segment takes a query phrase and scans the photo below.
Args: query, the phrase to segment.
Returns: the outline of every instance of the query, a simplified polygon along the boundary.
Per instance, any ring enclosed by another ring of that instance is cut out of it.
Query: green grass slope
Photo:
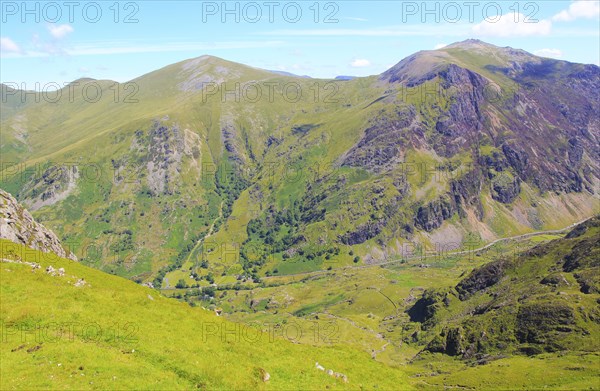
[[[265,331],[227,321],[211,312],[162,297],[157,292],[118,277],[108,275],[75,262],[39,252],[2,240],[0,298],[0,320],[2,328],[0,388],[5,389],[228,389],[375,389],[409,389],[402,369],[392,368],[372,360],[368,354],[348,347],[316,347],[294,344],[281,337],[284,332],[262,325]],[[348,383],[315,368],[315,362],[347,376]],[[64,275],[53,275],[45,271],[50,266],[57,270],[64,267]],[[41,268],[35,269],[24,262],[40,264]],[[266,372],[270,379],[265,381]]]

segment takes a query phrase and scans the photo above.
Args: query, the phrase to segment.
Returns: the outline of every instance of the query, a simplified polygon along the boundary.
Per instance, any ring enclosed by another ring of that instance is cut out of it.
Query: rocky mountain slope
[[[599,351],[600,318],[600,215],[577,226],[564,237],[537,246],[515,257],[503,257],[477,268],[452,288],[440,288],[427,290],[419,300],[407,311],[413,321],[419,323],[420,329],[413,334],[414,340],[425,344],[424,352],[442,353],[473,361],[484,361],[512,354],[534,355],[547,352],[570,351],[582,351],[595,352]]]
[[[63,246],[57,236],[50,230],[35,221],[29,212],[25,209],[8,193],[0,189],[0,238],[32,248],[47,253],[53,253],[61,257],[77,260],[76,256],[73,253]]]
[[[0,184],[63,238],[78,244],[74,251],[85,264],[141,281],[185,278],[188,283],[206,284],[209,273],[223,283],[246,277],[257,279],[276,270],[281,273],[323,269],[360,262],[373,263],[406,256],[405,248],[460,248],[468,242],[486,242],[508,235],[566,226],[598,212],[600,150],[598,146],[600,67],[539,58],[523,51],[469,40],[438,50],[415,53],[379,76],[346,80],[317,80],[278,74],[206,56],[174,64],[118,86],[109,81],[82,80],[74,89],[73,102],[12,104],[3,119],[0,146],[4,159]],[[105,93],[93,103],[81,95],[87,83],[96,83]]]

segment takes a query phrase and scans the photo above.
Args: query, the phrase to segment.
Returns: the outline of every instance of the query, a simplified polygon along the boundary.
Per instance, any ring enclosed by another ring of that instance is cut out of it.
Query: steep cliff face
[[[41,251],[54,253],[61,257],[77,260],[74,254],[63,246],[57,236],[50,230],[35,221],[29,212],[25,209],[8,193],[0,189],[0,237]]]
[[[379,173],[395,168],[400,162],[404,161],[404,154],[411,138],[417,136],[422,131],[416,117],[415,107],[410,106],[399,106],[391,113],[384,112],[370,121],[370,125],[365,131],[363,138],[344,156],[342,166],[362,167],[372,172]]]
[[[469,151],[476,151],[483,145],[501,152],[497,157],[503,164],[495,166],[496,171],[509,170],[518,178],[502,185],[492,184],[497,201],[509,203],[520,190],[519,181],[528,182],[541,190],[567,193],[585,191],[593,192],[594,182],[599,177],[598,118],[600,95],[600,67],[540,58],[519,50],[498,47],[480,42],[467,41],[449,46],[441,51],[420,52],[403,61],[380,76],[380,81],[407,88],[415,88],[435,100],[433,105],[427,103],[418,107],[416,120],[426,127],[427,148],[444,157],[450,157]],[[493,164],[489,159],[478,163]]]

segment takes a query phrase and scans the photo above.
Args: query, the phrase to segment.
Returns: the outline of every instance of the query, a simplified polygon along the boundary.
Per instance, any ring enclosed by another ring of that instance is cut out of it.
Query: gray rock
[[[13,196],[6,192],[0,189],[0,238],[6,239],[19,244],[47,253],[53,253],[61,257],[77,260],[74,254],[64,247],[56,235],[50,230],[35,221],[29,212],[21,206]]]

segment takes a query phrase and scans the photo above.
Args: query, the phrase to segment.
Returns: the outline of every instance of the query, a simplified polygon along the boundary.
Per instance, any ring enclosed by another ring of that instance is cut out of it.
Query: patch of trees
[[[133,236],[133,232],[128,229],[118,233],[119,237],[117,240],[110,245],[110,249],[115,253],[118,253],[134,249]]]
[[[223,166],[225,165],[219,165],[215,177],[216,192],[223,200],[223,206],[222,210],[223,218],[225,219],[231,215],[233,203],[237,200],[242,191],[243,191],[249,186],[249,182],[231,170]]]

